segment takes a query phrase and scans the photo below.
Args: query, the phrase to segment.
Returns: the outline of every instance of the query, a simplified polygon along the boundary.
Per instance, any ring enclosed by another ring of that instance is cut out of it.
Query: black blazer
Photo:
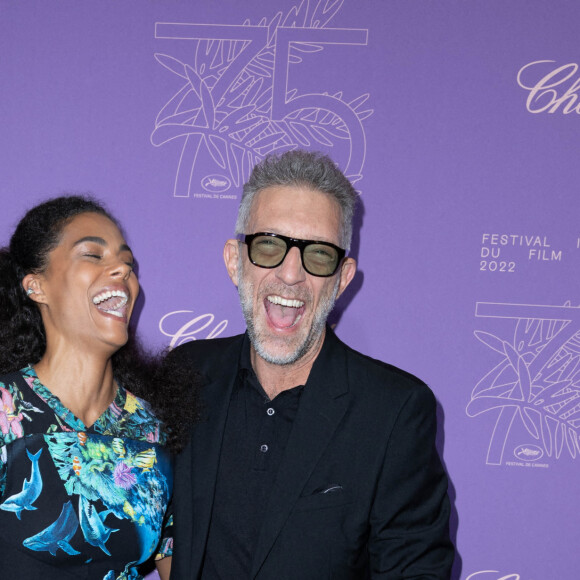
[[[251,578],[261,580],[304,580],[390,578],[448,579],[454,552],[448,536],[449,503],[447,496],[447,479],[435,448],[435,399],[427,386],[412,375],[350,349],[328,327],[325,342],[311,371],[272,491],[256,546]],[[237,373],[243,335],[233,337],[186,343],[171,353],[185,364],[196,365],[206,380],[203,390],[204,419],[194,427],[192,438],[176,462],[174,501],[174,551],[171,580],[199,579],[211,516],[223,432],[230,396]]]

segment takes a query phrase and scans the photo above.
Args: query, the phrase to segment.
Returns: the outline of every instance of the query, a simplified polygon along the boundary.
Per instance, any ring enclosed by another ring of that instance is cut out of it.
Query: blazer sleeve
[[[371,578],[442,580],[450,577],[454,550],[449,538],[448,526],[450,509],[447,493],[448,481],[435,447],[436,425],[435,399],[429,388],[423,384],[413,386],[407,399],[402,405],[389,438],[370,518],[369,554],[370,558]]]

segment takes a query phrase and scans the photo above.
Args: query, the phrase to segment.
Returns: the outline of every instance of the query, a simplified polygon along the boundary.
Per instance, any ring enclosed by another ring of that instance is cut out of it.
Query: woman
[[[167,512],[172,486],[169,448],[177,450],[193,417],[195,392],[177,369],[161,368],[154,359],[145,358],[129,334],[129,322],[139,290],[133,255],[113,217],[95,200],[78,196],[65,196],[48,201],[30,210],[16,227],[8,248],[0,250],[0,524],[0,569],[2,577],[45,580],[75,578],[112,580],[143,578],[138,567],[154,555],[162,580],[169,577],[172,544],[171,518]]]

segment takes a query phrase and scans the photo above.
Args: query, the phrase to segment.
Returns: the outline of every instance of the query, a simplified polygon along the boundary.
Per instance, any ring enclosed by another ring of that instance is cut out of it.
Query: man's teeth
[[[268,301],[275,304],[287,307],[299,308],[305,305],[303,301],[288,299],[283,298],[279,296],[267,296]]]

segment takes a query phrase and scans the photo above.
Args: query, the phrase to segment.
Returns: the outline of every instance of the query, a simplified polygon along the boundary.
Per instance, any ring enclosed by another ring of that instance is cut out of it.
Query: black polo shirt
[[[249,577],[255,546],[270,493],[297,413],[303,385],[279,393],[273,400],[269,399],[259,382],[251,365],[249,340],[246,335],[238,368],[237,377],[229,404],[217,478],[216,491],[202,576],[202,580],[242,580]]]

